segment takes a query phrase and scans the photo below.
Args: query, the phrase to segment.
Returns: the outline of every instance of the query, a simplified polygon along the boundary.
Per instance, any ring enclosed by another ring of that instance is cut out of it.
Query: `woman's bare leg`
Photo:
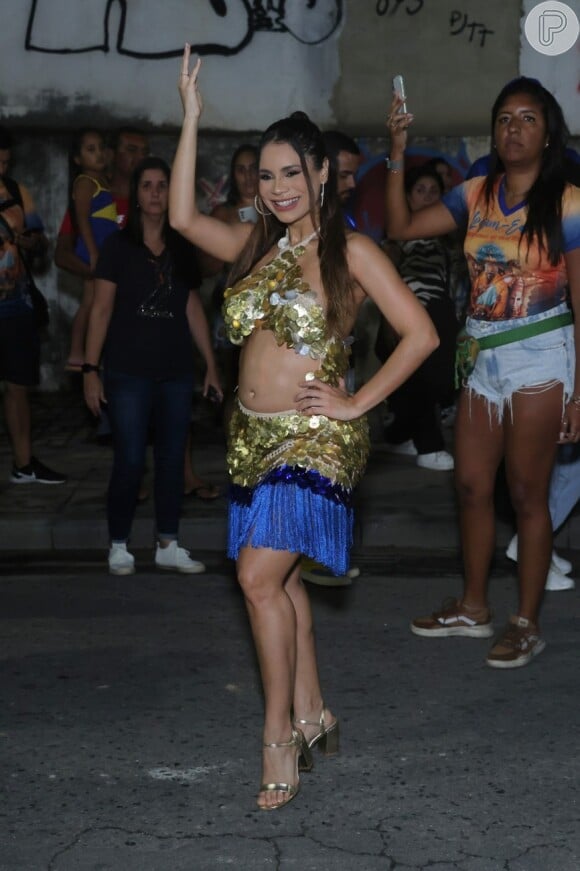
[[[315,723],[319,722],[322,709],[323,697],[320,684],[316,654],[314,630],[311,606],[308,594],[300,577],[300,566],[298,565],[292,572],[286,585],[286,590],[293,603],[296,615],[296,667],[293,700],[294,719],[303,719]],[[318,726],[300,725],[307,741],[311,740],[320,730]],[[325,724],[330,725],[336,719],[327,707],[325,710]]]
[[[458,499],[465,582],[463,605],[475,611],[488,607],[487,590],[489,571],[495,547],[495,516],[494,493],[497,470],[503,454],[503,429],[492,408],[490,420],[490,409],[485,399],[474,393],[470,395],[463,389],[458,402],[455,436],[455,480]]]
[[[286,583],[292,571],[298,568],[298,554],[262,548],[245,547],[240,553],[237,564],[238,579],[244,594],[261,673],[265,703],[265,713],[263,739],[265,743],[287,742],[291,738],[292,726],[291,712],[295,682],[297,654],[297,618],[294,604],[286,590]],[[262,783],[296,783],[296,748],[264,748],[263,759]],[[258,804],[262,807],[280,804],[288,794],[280,791],[259,793]]]
[[[536,624],[552,553],[553,537],[548,501],[550,479],[555,458],[562,410],[562,383],[548,389],[532,388],[515,393],[512,398],[513,416],[506,415],[506,470],[511,499],[517,518],[518,544],[518,569],[520,596],[519,615]]]

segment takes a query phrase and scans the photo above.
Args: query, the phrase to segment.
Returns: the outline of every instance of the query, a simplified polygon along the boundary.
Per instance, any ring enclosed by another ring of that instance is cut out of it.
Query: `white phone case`
[[[406,93],[404,80],[402,75],[396,75],[393,79],[393,91],[396,96],[403,100],[403,103],[399,110],[399,112],[404,114],[407,113],[406,98]]]

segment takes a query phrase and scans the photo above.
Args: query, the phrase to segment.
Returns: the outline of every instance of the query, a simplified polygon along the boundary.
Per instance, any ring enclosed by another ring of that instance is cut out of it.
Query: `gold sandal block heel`
[[[338,718],[328,727],[325,722],[324,703],[319,721],[310,721],[298,718],[294,720],[294,725],[305,726],[319,726],[319,732],[306,743],[310,751],[317,745],[322,753],[327,756],[334,755],[339,752],[339,740],[340,736]],[[302,767],[300,770],[311,770]]]
[[[326,756],[335,755],[339,753],[340,736],[339,731],[339,723],[337,719],[316,741],[321,752]]]
[[[270,783],[264,783],[260,786],[259,793],[272,792],[280,791],[286,793],[286,798],[276,804],[265,806],[258,805],[260,810],[268,811],[278,809],[289,803],[297,794],[300,788],[299,775],[300,770],[310,770],[312,767],[312,756],[308,745],[301,731],[293,728],[291,739],[287,742],[277,742],[265,743],[263,746],[276,749],[294,746],[297,750],[296,759],[296,783],[292,784],[280,782]]]

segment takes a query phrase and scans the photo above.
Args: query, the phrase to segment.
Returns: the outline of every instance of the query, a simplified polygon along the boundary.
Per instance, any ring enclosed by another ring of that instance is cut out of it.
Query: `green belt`
[[[573,315],[570,310],[559,315],[477,339],[463,330],[458,336],[455,363],[455,386],[459,387],[474,370],[477,357],[480,351],[497,347],[532,337],[569,325],[573,323]]]

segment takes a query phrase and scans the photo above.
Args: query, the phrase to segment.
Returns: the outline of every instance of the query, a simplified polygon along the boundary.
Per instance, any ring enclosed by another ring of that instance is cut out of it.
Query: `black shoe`
[[[37,483],[46,484],[62,484],[67,482],[67,477],[49,468],[32,456],[30,464],[20,468],[13,466],[10,481],[17,484]]]

